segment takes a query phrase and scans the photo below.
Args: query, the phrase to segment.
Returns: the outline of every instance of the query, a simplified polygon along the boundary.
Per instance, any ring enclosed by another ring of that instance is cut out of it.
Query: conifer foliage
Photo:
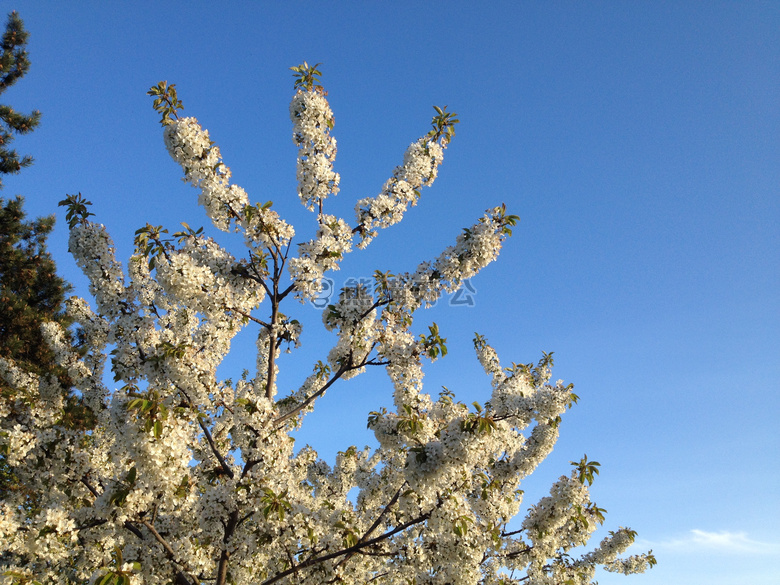
[[[13,85],[28,72],[30,65],[26,48],[29,33],[25,30],[23,22],[16,12],[10,12],[2,40],[2,54],[0,58],[0,93],[4,92],[7,88]],[[33,163],[32,157],[28,155],[20,157],[17,152],[9,147],[14,138],[14,134],[25,134],[33,130],[39,124],[41,113],[35,109],[30,115],[21,114],[8,105],[0,105],[0,174],[16,173]],[[0,188],[3,182],[0,178]]]
[[[66,327],[69,323],[63,308],[64,297],[71,287],[56,274],[56,267],[46,248],[46,239],[54,224],[54,216],[25,221],[21,196],[7,201],[0,198],[0,358],[10,358],[35,374],[54,377],[66,397],[69,393],[70,384],[65,370],[56,365],[53,353],[41,336],[41,323],[55,321]],[[0,491],[3,499],[10,490],[24,490],[23,486],[8,467],[5,453],[0,452]],[[19,397],[15,389],[0,378],[0,399],[12,408]]]
[[[4,202],[0,199],[0,290],[0,356],[12,358],[39,375],[51,370],[54,360],[50,350],[41,337],[40,324],[47,321],[56,321],[64,325],[68,324],[63,307],[64,297],[71,287],[56,272],[56,267],[46,247],[46,240],[54,226],[54,215],[25,222],[22,197],[18,197]]]

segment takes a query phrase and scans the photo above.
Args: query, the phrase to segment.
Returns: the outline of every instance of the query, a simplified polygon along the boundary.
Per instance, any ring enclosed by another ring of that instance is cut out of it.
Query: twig
[[[175,564],[181,567],[189,578],[191,582],[197,584],[198,582],[192,574],[191,576],[189,569],[186,564],[176,559],[176,556],[173,550],[167,542],[159,533],[149,521],[144,519],[140,521],[150,532],[158,543],[162,546],[168,559]],[[185,580],[188,584],[190,581]],[[181,571],[177,571],[177,573],[181,573]]]
[[[270,327],[270,325],[264,321],[253,316],[239,309],[234,308],[226,306],[224,308],[229,311],[237,313],[244,317],[265,327]]]

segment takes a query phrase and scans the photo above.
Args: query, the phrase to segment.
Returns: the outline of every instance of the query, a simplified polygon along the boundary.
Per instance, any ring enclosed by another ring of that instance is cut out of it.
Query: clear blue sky
[[[437,181],[404,223],[384,232],[365,254],[346,263],[336,279],[370,275],[374,269],[406,270],[435,255],[487,208],[504,202],[522,220],[498,261],[475,279],[475,307],[448,307],[446,301],[417,319],[420,327],[435,319],[449,341],[450,356],[428,368],[428,390],[435,394],[443,383],[467,401],[486,399],[489,386],[472,354],[472,332],[485,333],[506,363],[536,361],[543,351],[556,351],[555,377],[574,383],[582,401],[565,418],[556,451],[525,485],[529,505],[583,453],[602,463],[602,473],[593,489],[595,501],[608,510],[606,530],[627,524],[639,532],[642,547],[655,549],[660,564],[645,577],[598,576],[602,585],[735,585],[780,583],[778,384],[780,369],[780,4],[773,2],[557,2],[234,2],[228,8],[211,2],[2,2],[5,12],[17,8],[30,31],[31,72],[0,99],[20,109],[43,111],[41,128],[13,144],[36,158],[36,165],[7,180],[2,196],[25,195],[30,215],[57,213],[59,226],[49,242],[61,272],[87,297],[85,282],[67,253],[64,214],[55,205],[67,193],[82,192],[113,236],[123,261],[131,254],[133,231],[146,223],[204,225],[193,190],[179,181],[180,170],[166,155],[147,89],[162,78],[176,83],[187,114],[196,116],[219,144],[236,181],[257,201],[271,201],[305,239],[314,223],[295,196],[295,154],[287,108],[292,91],[291,65],[320,61],[336,121],[342,191],[328,211],[349,217],[356,199],[377,193],[409,143],[427,131],[433,105],[449,105],[462,119]],[[366,444],[365,414],[390,400],[383,372],[373,372],[330,391],[300,441],[311,441],[327,459],[351,443]],[[315,361],[324,339],[315,309],[300,306],[306,345]],[[253,365],[253,331],[236,340],[236,353],[224,367],[226,377]],[[305,354],[285,358],[281,382],[294,386],[310,370]]]

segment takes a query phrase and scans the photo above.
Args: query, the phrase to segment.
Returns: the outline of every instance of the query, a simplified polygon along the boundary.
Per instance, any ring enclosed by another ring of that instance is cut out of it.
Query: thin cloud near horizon
[[[750,538],[745,531],[708,531],[697,529],[692,529],[683,536],[660,541],[652,541],[639,538],[634,545],[643,548],[651,548],[656,551],[673,551],[688,552],[692,550],[763,555],[780,555],[780,542],[766,542]]]

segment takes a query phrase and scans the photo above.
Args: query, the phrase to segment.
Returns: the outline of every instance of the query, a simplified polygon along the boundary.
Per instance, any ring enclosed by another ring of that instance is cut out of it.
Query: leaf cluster
[[[74,195],[66,195],[66,198],[57,204],[67,208],[66,219],[71,230],[79,223],[85,223],[88,217],[95,215],[88,211],[88,206],[93,203],[82,197],[81,193]]]
[[[156,266],[157,261],[160,256],[166,256],[168,251],[173,248],[171,242],[175,240],[180,244],[190,238],[199,238],[203,233],[203,226],[196,229],[191,228],[186,222],[181,222],[183,230],[173,233],[171,238],[164,238],[162,234],[167,234],[168,230],[162,226],[154,226],[148,223],[143,227],[135,231],[134,243],[138,252],[148,259],[148,265],[150,270]]]
[[[426,416],[407,404],[403,404],[402,406],[404,414],[399,413],[398,420],[396,427],[399,432],[406,432],[412,435],[416,434],[423,429],[423,421]],[[372,421],[371,416],[374,416],[374,421],[378,420],[377,413],[371,413],[369,421],[369,427],[373,424]]]
[[[7,577],[11,577],[12,581],[11,582],[12,585],[42,585],[40,582],[20,572],[16,571],[6,571],[1,574]]]
[[[476,400],[473,404],[476,411],[475,413],[471,413],[462,421],[462,429],[467,432],[482,434],[484,433],[489,434],[495,430],[496,426],[494,419],[486,410],[483,414],[483,408]]]
[[[164,126],[172,124],[178,119],[178,110],[183,109],[183,103],[178,99],[175,87],[175,84],[168,84],[167,81],[160,81],[156,86],[152,86],[146,93],[155,98],[153,104],[154,109],[161,115],[160,123]]]
[[[268,201],[263,204],[251,205],[246,205],[243,209],[245,219],[249,224],[255,216],[261,217],[263,213],[267,211],[272,207],[273,203],[272,201]]]
[[[123,482],[119,484],[118,488],[110,495],[109,502],[121,507],[130,493],[136,482],[137,478],[137,469],[134,465],[127,473]],[[121,561],[119,565],[121,568]]]
[[[96,585],[131,585],[131,575],[142,570],[141,563],[136,561],[131,564],[131,570],[127,571],[122,571],[123,562],[122,553],[120,547],[115,546],[112,555],[112,559],[113,563],[116,568],[108,570],[96,580]]]
[[[129,402],[127,407],[128,411],[135,411],[137,418],[143,421],[144,432],[148,433],[153,432],[154,439],[160,439],[163,429],[163,421],[168,417],[168,409],[162,401],[158,392],[153,392],[147,397],[139,397]]]
[[[584,484],[592,485],[594,480],[595,475],[599,475],[599,471],[600,463],[596,461],[588,461],[587,455],[584,455],[582,459],[578,462],[569,461],[569,463],[575,467],[577,472],[577,477],[580,482]]]
[[[436,113],[431,122],[432,130],[429,131],[427,135],[431,141],[440,141],[443,146],[447,146],[455,134],[454,125],[460,122],[455,112],[447,112],[447,105],[442,108],[433,105]]]
[[[343,531],[343,535],[342,544],[345,548],[349,548],[357,545],[359,541],[359,537],[355,530],[344,521],[337,521],[333,526],[338,529]]]
[[[502,228],[501,232],[507,236],[512,236],[512,231],[511,227],[515,226],[520,220],[519,216],[506,213],[506,206],[503,202],[502,205],[497,208],[498,212],[498,219]]]
[[[294,89],[302,89],[306,91],[316,91],[325,94],[323,86],[320,83],[320,77],[322,73],[319,69],[320,63],[310,66],[305,60],[302,64],[289,68],[294,72],[293,75],[295,79],[294,85]]]
[[[424,334],[420,336],[420,339],[426,354],[433,360],[439,357],[447,355],[446,338],[442,338],[440,335],[438,325],[434,322],[429,328],[429,335],[425,336]]]
[[[454,520],[453,525],[453,529],[454,533],[460,537],[464,537],[468,533],[469,525],[474,523],[473,517],[469,515],[461,515]]]
[[[263,515],[266,519],[270,516],[277,517],[279,521],[283,521],[286,513],[292,511],[292,505],[287,499],[288,490],[284,490],[277,494],[271,488],[262,487],[263,495],[260,499],[262,506],[262,511]]]

